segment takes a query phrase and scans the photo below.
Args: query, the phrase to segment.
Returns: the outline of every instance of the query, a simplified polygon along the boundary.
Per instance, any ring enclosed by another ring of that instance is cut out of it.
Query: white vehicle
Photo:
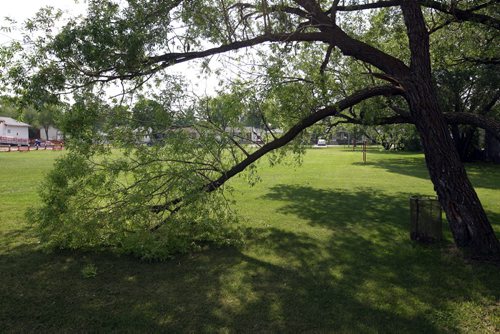
[[[325,139],[318,139],[317,146],[327,147],[325,146],[327,146],[326,141]]]

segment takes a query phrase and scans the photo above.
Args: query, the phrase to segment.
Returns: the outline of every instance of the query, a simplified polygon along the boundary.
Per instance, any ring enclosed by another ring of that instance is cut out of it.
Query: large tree
[[[47,33],[42,38],[34,39],[31,53],[10,64],[11,85],[32,99],[42,94],[60,94],[69,91],[87,96],[114,82],[119,82],[123,88],[122,97],[147,86],[151,79],[165,93],[176,79],[165,74],[172,65],[204,58],[206,66],[214,56],[246,49],[247,54],[237,53],[231,62],[249,63],[249,59],[259,59],[261,64],[253,64],[248,71],[260,74],[249,79],[242,75],[231,83],[231,97],[220,97],[239,107],[219,109],[220,100],[202,99],[187,111],[173,105],[174,96],[186,103],[186,96],[170,95],[167,107],[169,114],[194,115],[190,130],[182,130],[167,121],[176,144],[164,149],[174,156],[148,162],[150,167],[136,182],[113,192],[114,205],[138,198],[130,195],[134,186],[139,189],[149,213],[133,206],[126,210],[131,217],[139,212],[150,220],[149,212],[159,218],[149,229],[156,231],[182,212],[182,208],[207,199],[204,194],[215,193],[232,177],[243,171],[261,157],[289,143],[307,128],[329,117],[355,114],[354,108],[371,98],[390,97],[393,115],[373,121],[381,123],[409,122],[414,124],[419,134],[431,180],[445,212],[457,246],[468,249],[476,256],[500,256],[500,245],[476,193],[469,180],[449,131],[448,123],[473,123],[485,128],[496,136],[500,133],[499,121],[482,115],[446,114],[434,81],[430,35],[439,32],[443,38],[455,31],[473,27],[492,40],[497,40],[500,24],[497,1],[453,1],[449,3],[429,0],[339,1],[304,0],[286,1],[183,0],[161,1],[131,0],[124,2],[96,0],[89,2],[88,16],[70,21],[61,31],[52,36],[50,11],[45,11],[28,25],[28,29],[42,28]],[[245,118],[237,110],[260,110],[262,121],[270,134],[267,141],[258,148],[243,147],[226,129],[236,129]],[[98,120],[95,111],[85,107],[89,103],[83,100],[74,108],[73,123],[79,132],[72,135],[88,138],[80,126]],[[471,61],[494,63],[499,59],[494,42],[489,44],[488,53],[469,57]],[[118,213],[110,203],[93,208],[95,222]],[[137,153],[138,157],[124,169],[133,173],[145,166],[144,153]],[[178,140],[189,142],[185,134],[192,131],[204,141],[184,149]],[[387,11],[387,21],[369,22],[379,11]],[[352,70],[351,62],[365,69],[364,73]],[[352,82],[343,80],[350,75],[365,79]],[[273,125],[285,129],[283,134],[273,133]],[[63,214],[69,205],[60,203]],[[159,163],[169,164],[168,173]],[[95,192],[89,191],[85,195],[99,197]],[[382,30],[373,34],[372,25]],[[121,119],[129,114],[121,112]]]

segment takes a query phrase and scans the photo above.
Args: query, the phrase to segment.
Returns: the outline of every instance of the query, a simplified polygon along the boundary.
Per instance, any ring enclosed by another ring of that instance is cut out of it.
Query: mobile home
[[[29,125],[25,123],[17,121],[9,117],[0,117],[0,144],[5,145],[16,145],[29,146]]]

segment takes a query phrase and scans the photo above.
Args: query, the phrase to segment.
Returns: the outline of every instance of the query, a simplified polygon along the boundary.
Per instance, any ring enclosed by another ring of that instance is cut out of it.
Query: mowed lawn
[[[231,181],[237,208],[244,218],[246,245],[239,249],[214,249],[190,255],[183,255],[164,263],[145,263],[126,256],[77,252],[43,253],[23,217],[26,208],[39,202],[36,191],[39,182],[61,152],[0,153],[0,332],[108,332],[271,333],[287,332],[292,333],[498,333],[500,329],[500,269],[496,266],[463,260],[452,244],[451,236],[445,224],[445,241],[438,245],[424,247],[409,240],[409,195],[433,195],[433,190],[421,154],[389,153],[370,150],[366,165],[361,162],[361,153],[339,148],[308,150],[302,165],[286,164],[270,168],[266,162],[259,163],[260,182],[251,188],[242,177]],[[467,169],[496,231],[500,236],[500,166],[487,164],[468,164]]]

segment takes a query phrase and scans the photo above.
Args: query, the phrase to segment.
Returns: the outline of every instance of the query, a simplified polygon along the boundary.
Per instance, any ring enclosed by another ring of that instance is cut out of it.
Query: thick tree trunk
[[[418,81],[406,83],[406,97],[410,105],[410,110],[421,139],[430,176],[442,207],[445,212],[457,246],[470,249],[473,255],[479,257],[500,257],[500,245],[490,224],[478,197],[466,174],[465,169],[461,161],[448,131],[447,125],[440,111],[433,87],[429,83]]]
[[[429,38],[424,19],[419,6],[415,0],[403,0],[401,4],[409,39],[411,54],[410,74],[400,79],[405,91],[405,96],[410,106],[410,113],[420,135],[430,176],[442,207],[445,212],[457,246],[470,249],[473,256],[500,258],[500,244],[492,228],[476,193],[468,178],[464,167],[460,159],[439,106],[437,94],[432,82],[429,48]]]

